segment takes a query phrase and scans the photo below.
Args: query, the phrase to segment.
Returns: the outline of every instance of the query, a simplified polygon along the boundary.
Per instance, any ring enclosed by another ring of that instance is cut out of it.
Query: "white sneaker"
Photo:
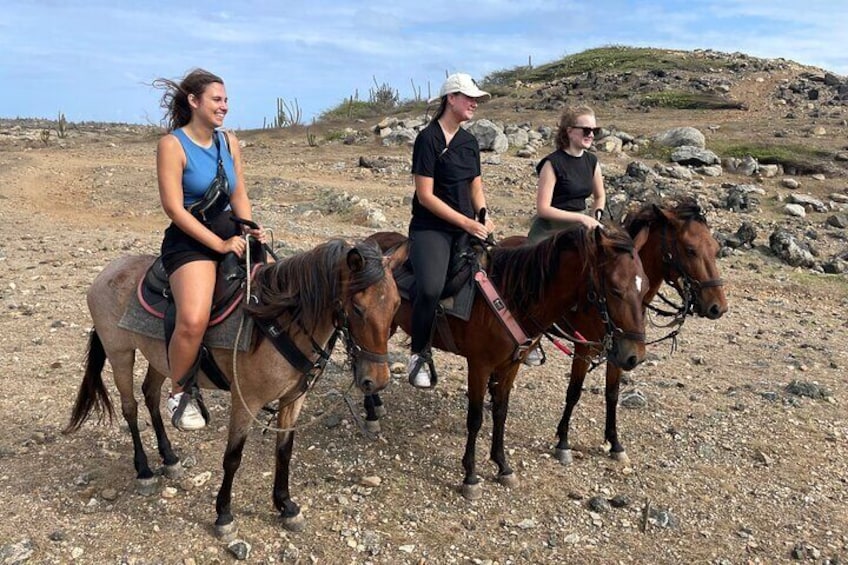
[[[206,422],[198,407],[193,399],[189,399],[186,405],[181,418],[175,425],[179,429],[185,431],[194,431],[206,427]],[[167,400],[166,406],[171,420],[173,421],[173,416],[176,410],[184,393],[181,392],[176,394],[171,394]]]
[[[532,349],[530,349],[523,360],[523,364],[529,366],[541,366],[544,360],[543,353],[538,345]]]
[[[412,354],[409,359],[407,366],[407,372],[409,376],[409,380],[412,385],[419,388],[431,388],[432,386],[431,378],[428,365],[426,362],[422,364],[417,372],[413,375],[413,371],[420,358],[419,354]]]

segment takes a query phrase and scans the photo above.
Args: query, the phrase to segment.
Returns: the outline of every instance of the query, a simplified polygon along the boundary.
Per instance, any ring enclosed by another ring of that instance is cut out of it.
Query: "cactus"
[[[309,127],[307,127],[306,130],[307,144],[308,142],[309,147],[316,147],[319,145],[318,144],[316,140],[316,136],[311,132]]]
[[[42,142],[43,142],[45,146],[48,145],[49,139],[50,139],[51,131],[50,129],[44,129],[41,131],[40,138]]]
[[[67,122],[64,114],[60,111],[58,115],[57,122],[56,132],[59,139],[65,139],[67,136]]]

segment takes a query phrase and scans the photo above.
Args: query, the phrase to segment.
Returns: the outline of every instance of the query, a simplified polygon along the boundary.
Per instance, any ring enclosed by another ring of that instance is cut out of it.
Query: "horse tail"
[[[102,420],[104,413],[109,416],[110,423],[114,416],[114,410],[102,378],[102,373],[107,357],[101,340],[95,329],[90,332],[84,377],[79,390],[69,423],[63,432],[67,434],[76,431],[88,417],[93,408],[100,416],[98,421]]]

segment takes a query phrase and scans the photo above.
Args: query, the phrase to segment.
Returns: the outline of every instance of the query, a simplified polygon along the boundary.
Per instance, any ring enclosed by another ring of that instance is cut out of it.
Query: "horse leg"
[[[150,415],[153,428],[156,435],[158,450],[164,464],[164,471],[166,476],[171,479],[179,479],[182,474],[179,458],[174,452],[166,431],[161,414],[160,406],[162,385],[167,377],[149,365],[147,373],[142,385],[142,391],[144,395],[146,406]]]
[[[365,422],[366,430],[373,433],[381,433],[381,428],[379,420],[381,417],[385,416],[386,412],[383,402],[378,393],[369,394],[364,396],[364,406],[366,413],[366,420]]]
[[[121,399],[121,412],[128,426],[132,439],[134,455],[133,460],[136,473],[136,488],[139,493],[146,496],[153,494],[156,490],[157,480],[149,465],[148,459],[142,441],[138,424],[138,403],[134,396],[133,385],[133,368],[135,360],[135,349],[118,352],[112,351],[107,353],[113,372],[115,384]]]
[[[469,361],[468,378],[468,406],[466,423],[467,429],[467,441],[462,463],[465,473],[462,488],[462,495],[469,500],[475,500],[482,497],[482,492],[475,468],[476,464],[475,460],[476,440],[482,424],[486,385],[489,375],[484,372],[472,371],[472,365]]]
[[[625,464],[629,464],[629,459],[625,452],[624,448],[619,441],[617,431],[617,406],[619,398],[620,380],[622,369],[611,363],[607,363],[605,394],[606,408],[606,419],[604,436],[606,441],[610,446],[610,457]]]
[[[294,402],[282,408],[278,420],[278,427],[286,431],[277,432],[276,460],[275,476],[273,492],[273,499],[275,507],[280,513],[283,525],[287,530],[296,532],[304,530],[305,521],[297,504],[291,499],[289,487],[290,464],[293,448],[295,431],[291,429],[296,421],[305,398],[301,396]]]
[[[588,348],[576,346],[566,396],[566,402],[563,414],[557,428],[558,442],[555,449],[555,457],[562,465],[569,465],[574,461],[568,438],[570,422],[574,409],[579,401],[581,396],[584,382],[588,367]]]
[[[493,435],[490,457],[498,466],[497,480],[503,487],[514,488],[518,486],[518,480],[506,459],[504,442],[505,434],[505,427],[509,404],[509,399],[515,376],[519,367],[518,363],[514,363],[504,375],[499,376],[496,372],[489,384],[492,401]]]
[[[225,538],[235,533],[236,529],[231,509],[232,493],[232,487],[235,475],[241,463],[244,447],[251,421],[251,413],[256,414],[264,403],[260,403],[252,412],[242,406],[243,402],[236,397],[241,393],[235,389],[232,393],[228,440],[225,450],[223,461],[224,476],[216,498],[216,508],[217,518],[215,524],[216,535],[221,538]]]

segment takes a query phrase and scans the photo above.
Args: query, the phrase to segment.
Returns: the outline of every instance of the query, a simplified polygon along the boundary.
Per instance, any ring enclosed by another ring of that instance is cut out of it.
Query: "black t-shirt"
[[[592,194],[593,180],[598,162],[596,155],[585,150],[580,157],[572,156],[562,150],[557,150],[541,160],[535,169],[539,175],[546,161],[551,163],[556,179],[551,202],[552,207],[563,210],[580,212],[586,209],[586,198]]]
[[[479,145],[475,137],[464,129],[460,127],[447,147],[443,131],[437,121],[433,121],[417,135],[414,145],[412,159],[412,174],[433,178],[433,194],[454,209],[469,218],[474,218],[470,187],[472,180],[481,175],[480,153]],[[416,194],[413,199],[412,208],[412,218],[408,229],[433,229],[445,231],[463,231],[459,227],[438,217],[420,203]]]

